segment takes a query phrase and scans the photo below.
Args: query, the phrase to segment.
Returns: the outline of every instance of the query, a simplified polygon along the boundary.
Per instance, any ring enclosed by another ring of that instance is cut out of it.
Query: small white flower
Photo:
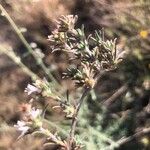
[[[40,109],[31,108],[33,109],[29,112],[29,116],[30,115],[32,120],[36,119],[38,116],[39,118],[42,112]]]
[[[23,121],[19,121],[18,120],[17,125],[14,125],[15,129],[16,127],[18,131],[21,131],[21,133],[19,137],[17,138],[18,140],[22,137],[29,131],[30,127],[25,124],[27,123]]]
[[[29,83],[25,89],[25,92],[29,95],[33,94],[31,93],[37,93],[35,92],[39,93],[42,91],[38,88],[30,84]]]
[[[38,109],[36,109],[33,107],[30,111],[25,114],[27,120],[25,121],[22,120],[17,122],[17,124],[13,126],[19,131],[21,131],[21,133],[19,137],[16,139],[19,139],[23,137],[25,135],[33,132],[41,128],[42,126],[42,122],[41,118],[42,110]]]
[[[30,127],[29,128],[26,124],[26,122],[22,121],[18,121],[16,126],[15,124],[14,127],[17,128],[17,130],[21,131],[26,133],[29,129]]]

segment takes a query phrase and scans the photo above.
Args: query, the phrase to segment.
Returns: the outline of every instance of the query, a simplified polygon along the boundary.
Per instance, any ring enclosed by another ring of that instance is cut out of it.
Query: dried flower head
[[[61,16],[57,22],[57,26],[58,32],[64,32],[73,30],[75,26],[75,24],[78,18],[77,15],[73,16],[74,15],[68,15],[66,16]]]
[[[72,68],[68,69],[66,73],[63,73],[64,77],[68,78],[72,78],[70,79],[75,80],[76,87],[77,86],[83,86],[87,88],[93,88],[95,84],[96,81],[94,77],[95,77],[96,74],[95,73],[93,69],[92,70],[88,62],[87,64],[82,63],[80,67],[81,68]]]

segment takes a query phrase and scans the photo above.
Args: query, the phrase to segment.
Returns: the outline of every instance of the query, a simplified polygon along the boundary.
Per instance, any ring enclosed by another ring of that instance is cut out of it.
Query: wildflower
[[[29,111],[25,113],[24,114],[23,118],[26,122],[30,122],[31,124],[35,124],[34,123],[39,121],[43,118],[41,117],[42,111],[39,109],[31,108],[30,111]],[[36,124],[33,126],[38,126]]]
[[[16,127],[18,131],[21,131],[21,133],[19,137],[16,139],[19,139],[28,133],[28,132],[30,128],[26,123],[25,121],[17,121],[17,125],[14,125],[15,129]]]
[[[32,108],[30,112],[29,111],[29,115],[31,119],[32,120],[33,120],[41,116],[42,111],[39,109]]]
[[[29,83],[25,89],[25,92],[29,95],[31,95],[33,93],[40,93],[42,91],[40,89],[30,84]]]
[[[30,112],[31,108],[31,104],[27,103],[22,103],[24,104],[19,105],[19,111],[26,113],[26,112]]]
[[[147,38],[148,34],[148,31],[146,30],[141,30],[140,33],[139,33],[142,38]]]
[[[36,130],[40,130],[40,129],[42,126],[42,116],[41,118],[42,111],[39,109],[32,108],[30,111],[24,114],[24,120],[18,121],[16,126],[15,124],[14,127],[17,128],[17,130],[21,131],[21,134],[18,138],[18,139],[27,134],[30,133],[34,132]]]
[[[27,126],[25,121],[17,121],[17,125],[14,125],[14,127],[18,129],[18,130],[23,132],[26,133],[30,128],[31,127]]]

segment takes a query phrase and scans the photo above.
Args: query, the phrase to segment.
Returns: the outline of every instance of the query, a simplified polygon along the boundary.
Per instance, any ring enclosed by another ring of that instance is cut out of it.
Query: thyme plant
[[[67,78],[73,80],[75,83],[76,88],[81,88],[82,93],[79,99],[75,100],[76,103],[71,102],[74,100],[68,100],[62,97],[64,95],[58,95],[59,91],[53,88],[52,84],[45,79],[38,79],[34,82],[32,84],[28,84],[25,91],[30,97],[33,97],[27,104],[24,104],[20,107],[22,112],[22,120],[19,120],[15,126],[21,133],[18,139],[28,134],[35,133],[39,133],[43,134],[46,138],[46,143],[52,143],[56,145],[61,149],[68,150],[74,150],[81,149],[85,146],[79,142],[76,137],[76,129],[78,121],[80,121],[79,114],[82,105],[86,97],[95,86],[99,78],[107,72],[113,70],[117,68],[117,64],[122,60],[122,53],[119,54],[116,48],[116,39],[112,40],[105,40],[104,37],[103,32],[99,30],[92,34],[87,36],[84,31],[84,25],[80,28],[76,28],[75,24],[78,18],[77,16],[69,15],[60,17],[57,23],[57,27],[48,38],[52,52],[58,51],[62,51],[68,54],[71,64],[70,66],[75,66],[73,67],[69,67],[63,74],[63,78]],[[71,120],[70,131],[65,139],[59,135],[59,133],[54,134],[43,126],[44,117],[47,106],[42,110],[38,109],[33,106],[34,104],[34,95],[41,97],[50,98],[58,102],[59,102],[59,106],[55,106],[54,108],[58,107],[65,113],[66,118]]]

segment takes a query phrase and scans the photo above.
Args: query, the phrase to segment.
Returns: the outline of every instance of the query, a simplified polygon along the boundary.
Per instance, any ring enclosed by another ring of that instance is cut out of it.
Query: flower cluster
[[[119,54],[116,48],[116,39],[112,40],[104,40],[103,36],[101,31],[95,31],[95,34],[93,35],[86,36],[84,31],[84,27],[83,26],[80,30],[75,28],[75,24],[77,20],[76,16],[69,15],[69,16],[64,17],[63,15],[59,20],[57,28],[52,33],[52,35],[48,36],[48,40],[50,41],[50,46],[53,52],[59,50],[68,52],[70,54],[71,60],[78,60],[78,63],[76,68],[69,68],[65,74],[64,72],[64,77],[68,77],[75,81],[76,85],[79,86],[83,86],[89,88],[93,88],[100,73],[102,73],[105,71],[109,71],[116,68],[117,65],[123,57],[123,53]]]
[[[23,113],[22,120],[17,122],[17,125],[14,125],[15,128],[17,128],[17,130],[21,131],[21,135],[18,138],[18,139],[25,135],[33,132],[36,131],[40,130],[42,127],[42,110],[38,109],[33,108],[35,107],[32,108],[30,104],[22,104],[24,105],[20,106],[20,110],[21,109]]]
[[[78,86],[83,86],[87,88],[93,88],[95,84],[95,82],[96,82],[94,78],[95,76],[94,70],[90,68],[89,63],[86,64],[82,63],[80,67],[81,68],[69,68],[66,73],[63,73],[64,77],[68,78],[72,78],[70,79],[75,80],[75,84]]]
[[[72,118],[75,110],[75,106],[71,105],[68,100],[63,100],[58,96],[58,92],[55,91],[52,87],[51,83],[50,83],[45,79],[42,80],[37,80],[31,84],[28,84],[26,88],[25,87],[25,91],[28,95],[32,96],[33,94],[37,95],[41,95],[41,96],[46,98],[50,98],[58,102],[59,102],[59,106],[55,106],[52,108],[61,108],[61,109],[65,114],[66,118]]]
[[[44,144],[52,143],[50,144],[55,144],[63,148],[67,147],[67,142],[62,140],[57,134],[57,133],[54,134],[50,132],[50,130],[43,128],[43,124],[45,109],[44,111],[40,109],[35,109],[37,108],[33,107],[32,106],[34,100],[32,99],[28,102],[30,103],[24,103],[20,105],[19,106],[19,110],[21,114],[21,120],[17,121],[17,124],[13,126],[17,129],[17,130],[21,132],[20,136],[17,138],[18,140],[24,136],[28,134],[36,133],[44,135],[46,138],[46,143]],[[33,93],[40,93],[38,92],[42,91],[39,85],[42,83],[38,81],[40,80],[37,80],[34,84],[34,86],[29,84],[25,90],[28,94],[29,95]]]
[[[17,124],[13,126],[17,129],[17,130],[21,132],[20,136],[17,138],[18,140],[24,136],[28,134],[37,133],[46,136],[46,143],[44,144],[54,144],[58,146],[63,150],[69,149],[69,144],[67,141],[63,140],[59,137],[57,133],[53,134],[50,130],[44,128],[43,125],[45,110],[37,109],[34,107],[32,107],[34,99],[32,98],[28,103],[24,103],[20,105],[19,106],[19,110],[21,113],[21,120],[17,121]],[[43,80],[37,80],[33,83],[32,84],[28,84],[26,88],[25,87],[25,91],[28,95],[32,96],[33,94],[37,95],[41,94],[44,97],[49,97],[54,99],[55,100],[60,102],[60,104],[59,106],[55,106],[52,108],[57,108],[57,107],[61,108],[66,115],[67,118],[72,119],[73,116],[75,112],[75,107],[68,102],[67,104],[67,101],[61,101],[58,96],[51,91],[53,91],[50,86],[50,83],[45,79]],[[73,146],[76,148],[80,148],[80,145],[76,144]]]

